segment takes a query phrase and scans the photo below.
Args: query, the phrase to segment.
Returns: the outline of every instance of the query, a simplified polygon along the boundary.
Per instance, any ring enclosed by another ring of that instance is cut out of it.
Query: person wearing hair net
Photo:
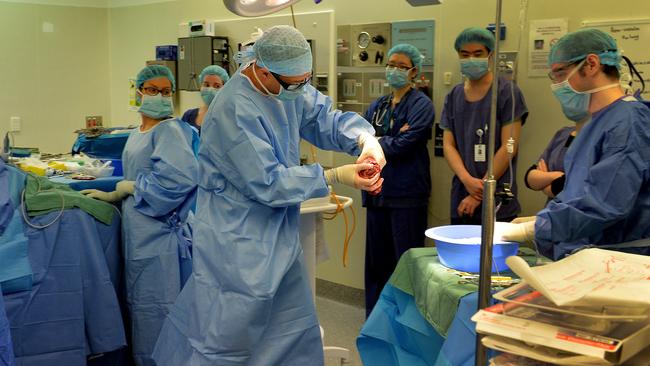
[[[300,137],[323,149],[341,151],[354,155],[361,153],[358,162],[371,157],[383,167],[385,163],[382,149],[373,134],[372,126],[358,114],[332,109],[332,100],[319,92],[311,85],[312,57],[310,46],[299,31],[289,26],[275,26],[265,31],[255,43],[246,61],[232,77],[209,108],[202,129],[199,163],[200,170],[197,213],[194,228],[194,271],[167,318],[153,354],[158,366],[196,365],[323,365],[322,340],[298,236],[300,203],[308,199],[329,195],[328,184],[339,183],[370,191],[378,190],[383,182],[378,173],[366,180],[357,173],[373,166],[367,163],[351,164],[324,171],[319,164],[299,165],[299,143]]]
[[[534,244],[541,255],[557,260],[588,246],[618,250],[640,254],[650,255],[650,166],[650,107],[633,96],[626,96],[619,82],[620,52],[613,37],[598,29],[583,29],[563,36],[551,49],[548,63],[550,67],[551,90],[560,103],[565,116],[575,121],[591,118],[581,130],[565,156],[566,181],[562,192],[534,217],[504,227],[501,232],[503,239]]]
[[[137,94],[140,101],[141,126],[129,135],[122,156],[125,180],[118,183],[115,192],[104,192],[96,190],[80,191],[87,196],[109,202],[122,202],[123,253],[125,260],[125,274],[127,302],[131,327],[131,341],[133,355],[137,366],[154,365],[151,354],[166,315],[191,272],[191,232],[188,226],[188,218],[196,198],[196,183],[198,179],[198,163],[193,147],[198,136],[188,124],[172,117],[174,112],[172,98],[175,87],[175,79],[166,66],[152,65],[140,70],[136,80]]]
[[[205,115],[211,102],[220,91],[223,86],[229,79],[229,75],[225,69],[217,65],[210,65],[203,69],[199,76],[199,81],[201,85],[200,90],[200,94],[203,101],[201,107],[187,110],[183,115],[181,119],[189,124],[200,132]]]
[[[461,71],[467,80],[455,86],[445,99],[440,124],[443,129],[443,147],[445,158],[455,174],[452,181],[450,214],[452,224],[481,224],[481,205],[483,193],[483,182],[487,173],[487,159],[488,127],[491,113],[492,95],[492,82],[494,77],[488,65],[495,60],[492,51],[495,42],[494,35],[485,28],[467,28],[458,35],[455,42],[455,49],[459,56]],[[497,191],[503,190],[511,183],[510,189],[514,196],[512,200],[503,202],[496,215],[498,221],[510,221],[518,215],[520,207],[517,197],[516,172],[517,152],[521,128],[528,116],[528,110],[523,95],[518,87],[505,77],[500,77],[498,84],[495,139],[494,176],[497,181]],[[514,140],[513,153],[508,153],[506,143],[511,136]],[[512,158],[512,172],[509,165]]]
[[[372,123],[387,160],[387,165],[380,175],[386,180],[381,192],[375,195],[363,192],[363,205],[367,208],[365,278],[366,315],[368,316],[378,299],[381,291],[391,275],[401,255],[410,248],[424,245],[424,233],[427,227],[428,200],[431,189],[430,164],[427,143],[431,136],[435,113],[432,101],[423,93],[414,87],[414,80],[422,68],[422,56],[417,48],[410,44],[397,44],[389,50],[386,71],[386,79],[391,88],[391,93],[376,99],[365,113],[365,118]]]

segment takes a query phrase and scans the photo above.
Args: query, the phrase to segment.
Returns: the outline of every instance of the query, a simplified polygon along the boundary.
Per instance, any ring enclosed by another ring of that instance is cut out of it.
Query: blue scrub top
[[[543,159],[546,163],[549,171],[565,171],[564,166],[564,161],[565,155],[574,138],[571,133],[575,131],[575,127],[564,127],[557,131],[541,155],[538,160]]]
[[[181,118],[181,120],[187,123],[191,126],[195,128],[199,133],[200,135],[201,127],[201,126],[196,124],[196,120],[198,116],[199,108],[193,108],[195,109],[190,109],[185,112]]]
[[[473,102],[466,101],[463,82],[454,87],[445,99],[440,122],[442,128],[453,133],[458,151],[468,172],[475,178],[482,178],[487,170],[487,162],[474,162],[474,145],[480,143],[485,144],[487,150],[488,134],[486,130],[490,120],[491,100],[492,89],[491,88],[481,100]],[[501,127],[517,120],[521,120],[523,126],[526,122],[528,111],[523,95],[517,85],[500,76],[498,85],[495,153],[501,146]],[[469,194],[458,177],[454,176],[452,181],[451,200],[451,219],[458,218],[457,208],[460,203]],[[516,198],[502,206],[497,214],[497,219],[515,216],[520,212],[520,205],[517,198],[517,188],[516,179],[514,179],[511,189]],[[510,183],[510,173],[508,168],[497,182],[497,190],[501,189],[504,183]],[[517,155],[513,159],[513,177],[516,177]],[[480,128],[483,132],[482,137],[478,136],[477,132]],[[513,101],[511,86],[514,90],[514,99]],[[514,103],[514,118],[511,117]]]
[[[626,97],[618,100],[592,115],[592,120],[584,126],[567,152],[565,160],[566,183],[563,191],[536,216],[535,238],[542,255],[558,260],[576,249],[589,244],[600,245],[621,243],[650,237],[650,160],[650,108],[632,97]],[[624,250],[633,253],[650,254],[650,248]]]
[[[382,96],[373,102],[365,114],[365,119],[373,124],[386,158],[387,164],[380,174],[385,180],[380,194],[373,196],[363,192],[363,200],[364,206],[380,207],[415,207],[427,205],[431,189],[430,162],[427,143],[431,136],[432,128],[435,115],[434,107],[431,100],[423,93],[415,89],[410,89],[392,111],[391,104],[391,95]],[[406,123],[410,124],[408,130],[399,132]],[[383,114],[385,118],[378,118]]]

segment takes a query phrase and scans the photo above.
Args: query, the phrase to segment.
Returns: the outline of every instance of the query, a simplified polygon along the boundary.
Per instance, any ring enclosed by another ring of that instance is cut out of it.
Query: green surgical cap
[[[584,59],[590,54],[595,54],[599,56],[601,64],[614,66],[620,69],[621,56],[614,38],[607,33],[597,29],[589,28],[569,33],[560,38],[551,48],[548,61],[549,66],[558,63],[572,63]]]
[[[422,70],[421,68],[422,62],[424,58],[418,49],[418,48],[410,44],[402,43],[403,44],[398,44],[392,47],[388,52],[388,57],[390,58],[392,54],[398,53],[399,54],[403,54],[409,57],[414,67],[417,67],[418,71]]]
[[[310,46],[303,35],[296,29],[292,27],[283,25],[281,26],[274,26],[263,32],[262,36],[256,41],[253,47],[258,65],[282,76],[294,76],[301,75],[312,71],[312,55]]]
[[[149,80],[162,77],[166,78],[171,81],[172,86],[172,90],[175,90],[175,79],[170,69],[165,66],[159,65],[149,65],[142,69],[138,74],[136,80],[136,89],[142,87],[145,82]]]
[[[484,28],[475,27],[471,27],[462,31],[456,38],[454,46],[458,53],[465,44],[472,43],[476,43],[484,45],[490,52],[494,49],[495,38],[492,32]]]
[[[229,80],[229,76],[226,70],[223,68],[217,65],[212,65],[205,67],[202,71],[199,76],[199,83],[203,83],[204,80],[206,76],[211,75],[215,75],[219,77],[222,81],[224,84]]]

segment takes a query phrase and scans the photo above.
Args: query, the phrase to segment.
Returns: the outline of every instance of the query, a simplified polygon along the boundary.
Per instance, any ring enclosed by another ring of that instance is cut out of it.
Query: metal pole
[[[494,49],[492,51],[492,71],[493,81],[491,89],[491,110],[488,136],[487,157],[488,155],[487,176],[484,186],[482,208],[482,232],[479,285],[478,304],[479,310],[489,306],[491,297],[491,271],[493,259],[493,240],[495,221],[495,201],[496,181],[493,173],[494,147],[495,143],[498,85],[498,70],[497,66],[499,48],[502,0],[496,0],[495,39]],[[475,366],[485,366],[487,363],[487,349],[481,344],[482,336],[477,333],[476,343]]]

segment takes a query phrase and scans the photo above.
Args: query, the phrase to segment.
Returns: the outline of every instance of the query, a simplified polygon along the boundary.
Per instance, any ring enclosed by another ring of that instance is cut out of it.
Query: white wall
[[[157,3],[153,0],[109,0],[107,8],[61,7],[7,3],[0,0],[0,44],[5,46],[0,54],[0,84],[3,91],[0,95],[0,132],[6,131],[10,115],[23,116],[23,132],[17,135],[17,144],[39,146],[46,150],[60,151],[68,149],[74,137],[70,131],[82,125],[85,114],[102,114],[112,125],[124,125],[138,121],[138,114],[128,111],[127,80],[135,75],[147,59],[154,59],[155,45],[176,43],[179,23],[199,19],[241,19],[227,11],[220,0],[166,0]],[[457,57],[453,49],[453,41],[461,30],[470,26],[484,26],[494,21],[495,1],[481,0],[446,0],[443,5],[413,8],[404,0],[325,0],[316,6],[313,1],[303,0],[294,7],[297,13],[334,10],[336,24],[354,24],[426,19],[436,19],[434,101],[438,120],[444,97],[451,88],[442,84],[442,73],[453,72],[455,82],[460,81]],[[527,78],[527,32],[526,28],[520,62],[519,84],[527,100],[530,116],[522,134],[518,180],[529,165],[535,161],[556,129],[571,122],[565,120],[557,103],[550,92],[547,78]],[[569,18],[569,30],[576,30],[582,20],[641,18],[650,18],[650,10],[646,0],[626,0],[624,6],[613,6],[608,2],[585,0],[562,1],[556,0],[529,0],[528,20],[556,18]],[[363,288],[365,213],[358,203],[361,195],[346,187],[337,187],[337,192],[356,199],[357,229],[350,250],[350,265],[344,269],[341,264],[343,227],[342,218],[326,224],[332,259],[318,267],[318,277],[359,288]],[[449,191],[452,174],[443,158],[432,158],[433,187],[429,211],[430,226],[445,224],[449,221]],[[518,35],[519,0],[504,0],[502,21],[508,26],[508,37],[502,44],[502,50],[515,50]],[[544,199],[540,193],[529,191],[520,183],[520,199],[526,215],[532,214],[542,207]],[[41,24],[44,20],[55,24],[55,33],[41,33]],[[352,158],[337,154],[334,158],[335,165],[351,162]],[[40,0],[49,3],[60,1],[75,5],[81,0]],[[101,6],[104,0],[90,1],[91,6]],[[153,3],[144,5],[130,6],[135,3]],[[291,14],[287,8],[279,14]]]
[[[44,152],[68,152],[76,136],[72,131],[85,126],[85,115],[102,115],[105,121],[110,120],[108,36],[108,10],[104,8],[42,5],[0,2],[0,70],[0,136],[4,137],[5,132],[9,129],[9,120],[12,115],[22,117],[22,130],[14,135],[16,146],[38,147]],[[52,32],[43,32],[43,23],[52,24]]]

